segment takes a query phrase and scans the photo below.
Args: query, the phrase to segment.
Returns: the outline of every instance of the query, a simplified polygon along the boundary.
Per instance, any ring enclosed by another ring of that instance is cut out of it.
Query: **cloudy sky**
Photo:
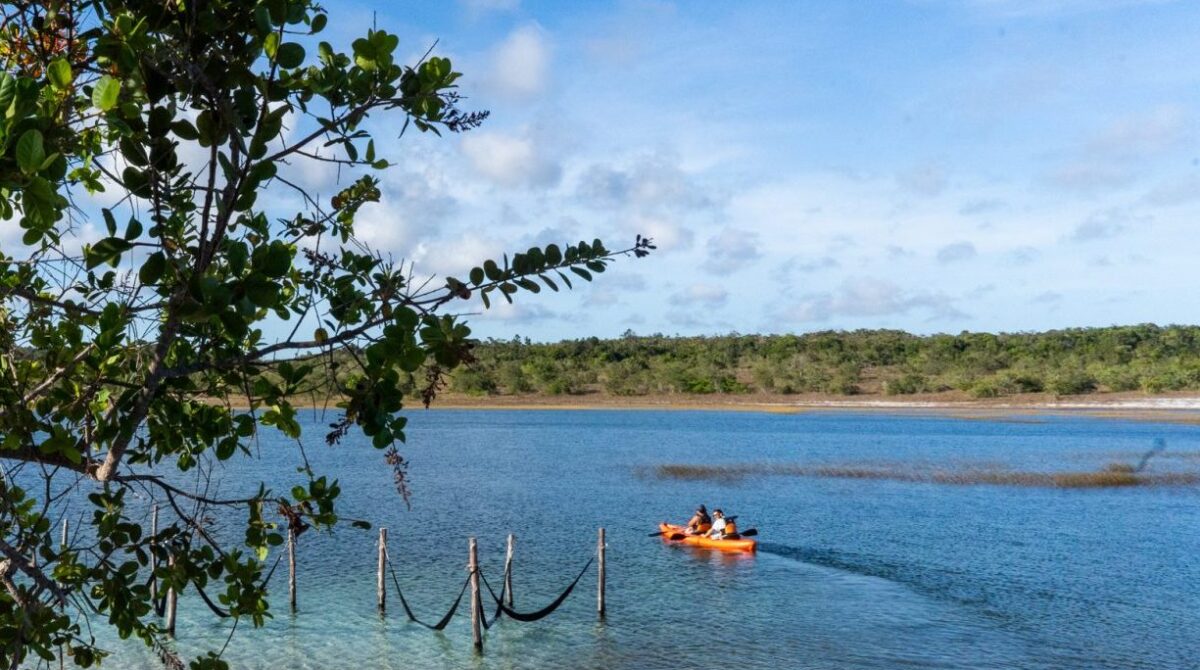
[[[899,328],[917,332],[1036,329],[1145,322],[1196,322],[1200,309],[1196,224],[1200,211],[1200,42],[1200,3],[1159,0],[903,0],[868,2],[641,1],[571,3],[529,0],[461,0],[457,3],[333,2],[326,38],[344,49],[372,23],[401,36],[401,53],[413,62],[432,44],[461,71],[469,106],[493,113],[482,130],[441,139],[385,131],[377,144],[400,165],[384,173],[384,201],[363,210],[357,229],[365,241],[428,274],[460,274],[484,259],[537,244],[602,237],[612,249],[647,234],[660,245],[651,258],[619,262],[593,286],[564,295],[523,296],[518,304],[471,317],[478,335],[545,340],[638,333],[800,332],[824,329]],[[334,193],[332,175],[316,169],[304,183]]]

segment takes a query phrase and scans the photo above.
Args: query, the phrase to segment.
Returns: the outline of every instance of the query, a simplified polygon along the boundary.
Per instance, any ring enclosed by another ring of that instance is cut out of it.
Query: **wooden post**
[[[605,596],[605,584],[606,580],[605,567],[605,529],[601,527],[598,534],[598,582],[597,605],[599,618],[603,619],[606,613]]]
[[[289,594],[291,611],[295,613],[297,609],[296,561],[295,532],[293,528],[289,527],[288,534],[289,585]]]
[[[505,567],[505,579],[504,583],[505,601],[506,606],[511,608],[513,604],[512,577],[512,565],[514,553],[514,548],[515,536],[510,533],[507,538],[507,549]]]
[[[62,522],[62,533],[59,551],[60,554],[66,551],[68,544],[68,534],[69,522],[65,515]],[[64,645],[60,644],[58,647],[60,666],[60,670],[65,669],[65,654]]]
[[[168,634],[173,637],[175,633],[177,597],[174,587],[167,590],[166,603],[166,630]],[[176,561],[173,554],[168,557],[168,566],[173,567]]]
[[[151,512],[151,538],[156,537],[158,530],[158,504],[153,504]],[[152,572],[157,569],[158,561],[157,555],[155,552],[156,543],[153,538],[150,542],[151,556],[151,568]],[[150,584],[150,592],[152,601],[157,609],[157,578],[152,578]]]
[[[378,608],[381,613],[385,611],[386,603],[385,565],[387,557],[387,529],[382,527],[379,530],[378,553],[377,578],[377,596]]]
[[[477,545],[475,537],[470,537],[469,542],[469,556],[468,569],[470,573],[471,601],[471,622],[474,647],[477,653],[482,653],[481,617],[482,613],[482,608],[477,556]]]

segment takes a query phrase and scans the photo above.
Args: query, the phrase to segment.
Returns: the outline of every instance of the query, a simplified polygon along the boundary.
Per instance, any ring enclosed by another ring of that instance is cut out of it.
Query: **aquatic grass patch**
[[[1187,486],[1200,484],[1200,472],[1144,472],[1122,463],[1112,463],[1097,471],[1043,472],[1012,470],[998,467],[986,468],[968,468],[912,466],[903,464],[883,465],[840,464],[832,465],[775,464],[769,463],[742,463],[717,465],[663,464],[643,469],[639,474],[658,480],[706,481],[725,483],[735,483],[751,477],[791,476],[796,477],[878,480],[954,485],[983,485],[1073,489],[1154,486]]]

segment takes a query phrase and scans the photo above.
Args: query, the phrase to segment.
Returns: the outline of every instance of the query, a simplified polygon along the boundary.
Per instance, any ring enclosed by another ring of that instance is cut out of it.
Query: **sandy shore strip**
[[[435,400],[433,407],[442,409],[547,410],[669,410],[692,411],[739,411],[784,414],[811,412],[871,412],[931,415],[970,419],[987,419],[1044,415],[1078,415],[1128,420],[1200,424],[1200,395],[1149,396],[1138,394],[1111,394],[1056,398],[1052,396],[1033,395],[984,400],[973,400],[950,394],[899,399],[874,397],[852,398],[821,396],[790,396],[761,394],[697,396],[671,395],[620,397],[596,394],[560,397],[538,396],[467,396],[446,394]]]
[[[1034,421],[1048,416],[1085,416],[1111,419],[1200,425],[1200,394],[1149,395],[1137,393],[1109,393],[1057,398],[1047,394],[1029,394],[982,400],[957,393],[930,394],[898,397],[873,395],[852,397],[823,395],[742,394],[613,396],[599,393],[560,396],[530,395],[475,396],[442,392],[430,407],[435,410],[660,411],[720,411],[795,414],[811,412],[846,412],[920,415],[982,420]],[[293,397],[290,402],[297,408],[337,411],[337,398]],[[419,400],[409,398],[406,411],[420,410]],[[249,407],[244,398],[232,400],[235,408]]]

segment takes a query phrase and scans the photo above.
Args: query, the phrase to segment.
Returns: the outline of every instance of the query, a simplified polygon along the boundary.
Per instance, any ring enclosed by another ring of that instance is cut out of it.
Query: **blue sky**
[[[659,239],[663,252],[647,260],[619,264],[591,289],[551,299],[540,297],[474,320],[481,334],[500,336],[517,333],[540,339],[617,334],[627,328],[644,333],[794,332],[830,328],[891,327],[915,331],[1018,330],[1134,322],[1194,322],[1198,306],[1192,230],[1200,203],[1196,110],[1200,88],[1200,53],[1192,29],[1200,15],[1195,3],[990,0],[933,0],[885,3],[628,2],[579,4],[476,0],[423,13],[381,6],[377,21],[397,28],[415,52],[432,40],[465,71],[464,91],[494,115],[483,131],[447,143],[398,147],[429,183],[402,186],[437,205],[415,205],[398,251],[434,272],[457,272],[472,258],[459,250],[494,253],[508,246],[600,235],[614,244],[641,232]],[[437,222],[421,221],[420,210],[438,212]]]
[[[1200,3],[1145,0],[915,0],[887,2],[540,2],[532,0],[461,0],[457,3],[332,1],[326,38],[343,50],[373,22],[401,37],[401,53],[413,62],[432,44],[461,71],[468,105],[492,111],[483,129],[439,140],[377,124],[381,152],[399,163],[383,174],[384,202],[362,209],[357,231],[365,241],[428,274],[459,273],[489,257],[539,244],[601,237],[612,247],[630,243],[638,232],[656,238],[661,250],[649,259],[621,261],[592,286],[563,295],[541,294],[470,318],[480,336],[528,336],[540,340],[640,333],[701,334],[893,327],[920,332],[1033,329],[1143,322],[1194,323],[1200,311],[1194,225],[1200,214],[1200,43]],[[337,190],[333,174],[318,165],[295,177],[326,196]]]

